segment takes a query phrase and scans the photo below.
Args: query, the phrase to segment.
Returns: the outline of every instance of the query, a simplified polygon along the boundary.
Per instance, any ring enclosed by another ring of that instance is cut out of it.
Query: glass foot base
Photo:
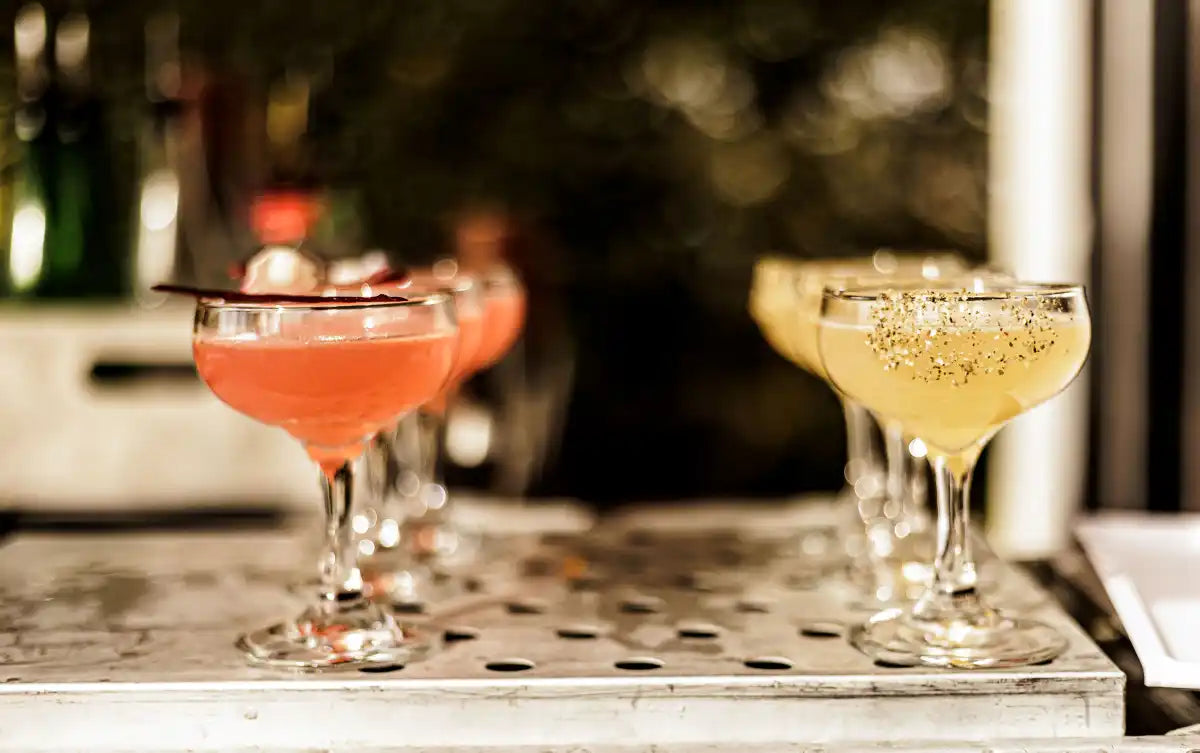
[[[390,613],[380,606],[361,598],[352,602],[339,604],[329,615],[311,607],[294,620],[279,623],[245,634],[238,639],[237,646],[253,664],[294,669],[357,668],[395,664],[402,665],[423,658],[436,649],[436,633],[397,623]]]
[[[928,561],[913,559],[898,560],[889,558],[879,562],[873,562],[868,558],[862,558],[866,561],[853,562],[842,574],[843,578],[838,584],[847,608],[874,612],[907,605],[919,598],[931,581],[932,567]],[[1000,561],[992,559],[979,567],[978,590],[988,601],[1001,609],[1013,612],[1025,612],[1036,609],[1048,601],[1049,596],[1039,589],[1031,589],[1026,579],[1014,576]]]
[[[1030,665],[1054,659],[1065,650],[1067,643],[1060,633],[1048,625],[1033,620],[1006,617],[990,610],[969,620],[951,620],[940,622],[921,620],[904,610],[892,609],[878,614],[865,623],[853,629],[850,635],[850,643],[871,658],[885,663],[906,666],[920,665],[953,668],[1000,668]]]

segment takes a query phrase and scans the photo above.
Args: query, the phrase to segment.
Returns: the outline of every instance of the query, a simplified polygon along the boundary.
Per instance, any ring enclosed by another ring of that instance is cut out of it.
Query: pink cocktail
[[[372,436],[435,397],[444,386],[455,364],[458,338],[450,295],[431,293],[400,298],[332,299],[328,302],[290,302],[284,296],[273,302],[250,303],[205,299],[198,303],[193,347],[198,373],[219,399],[248,417],[284,429],[298,439],[321,468],[326,510],[326,542],[318,599],[298,617],[246,634],[238,643],[253,661],[278,666],[317,668],[348,663],[404,663],[429,652],[433,643],[418,631],[398,625],[390,613],[365,599],[351,527],[352,464]]]
[[[506,354],[519,336],[524,323],[526,305],[524,289],[514,280],[498,278],[493,282],[485,283],[483,328],[478,349],[471,367],[471,373],[491,367]]]
[[[308,453],[330,474],[362,453],[362,441],[439,393],[454,362],[456,346],[453,333],[426,337],[387,337],[352,340],[320,340],[298,345],[284,345],[196,340],[193,349],[198,372],[217,397],[234,409],[261,422],[279,426],[304,443]]]
[[[492,310],[490,303],[485,307],[482,285],[474,278],[466,274],[443,273],[434,269],[410,270],[402,280],[382,283],[354,283],[324,286],[319,291],[326,295],[394,295],[399,296],[435,292],[441,292],[452,296],[458,328],[453,364],[449,376],[443,384],[437,396],[422,407],[427,411],[443,411],[447,402],[463,381],[480,368],[479,363],[481,347],[485,336],[491,334],[485,324]]]
[[[459,346],[455,366],[440,397],[441,403],[445,401],[475,369],[475,364],[484,334],[485,315],[483,310],[477,307],[466,309],[460,305],[458,306]]]
[[[427,455],[415,464],[421,469],[421,492],[410,506],[412,513],[405,522],[406,541],[411,552],[438,571],[468,560],[476,548],[475,538],[455,526],[449,513],[451,497],[441,478],[439,459],[444,454],[445,432],[444,421],[440,415],[422,418],[418,427],[416,418],[409,419],[400,432],[418,433],[419,437],[399,444],[418,447]],[[478,347],[466,367],[459,372],[457,379],[463,381],[478,372],[493,366],[507,354],[519,337],[525,320],[526,304],[525,289],[510,268],[498,264],[479,277],[482,289],[482,325]],[[410,585],[415,582],[412,578],[400,578],[397,582]],[[457,382],[447,394],[451,399],[458,386]]]

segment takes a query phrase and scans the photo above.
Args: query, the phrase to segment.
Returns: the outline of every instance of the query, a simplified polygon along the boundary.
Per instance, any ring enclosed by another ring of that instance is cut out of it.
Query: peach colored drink
[[[447,384],[443,392],[443,396],[454,391],[461,382],[471,374],[484,336],[484,315],[479,311],[472,312],[460,312],[458,319],[459,330],[458,339],[458,348],[454,366]]]
[[[524,321],[525,311],[525,296],[523,290],[513,289],[486,295],[481,342],[471,367],[472,372],[479,371],[496,363],[512,346],[520,333]]]
[[[484,312],[478,304],[478,298],[468,298],[454,291],[458,331],[454,362],[449,376],[440,392],[424,406],[425,410],[441,413],[449,400],[457,391],[462,382],[475,371],[475,363],[484,334]],[[454,280],[435,276],[431,273],[421,272],[412,275],[404,282],[382,286],[371,286],[372,293],[401,296],[411,293],[414,285],[431,289],[454,289]],[[361,286],[344,286],[332,289],[339,292],[344,289],[360,292]],[[464,301],[469,301],[469,305],[464,305]]]
[[[196,340],[193,347],[198,373],[218,398],[236,410],[263,423],[281,427],[305,443],[311,455],[327,469],[353,459],[362,451],[362,441],[436,394],[455,358],[455,335],[419,337],[386,337],[351,340],[319,340],[303,344],[272,344],[223,340]]]
[[[458,336],[455,360],[449,377],[441,393],[432,403],[442,404],[455,392],[462,381],[470,375],[484,335],[484,311],[480,308],[477,290],[462,291],[456,289],[456,283],[462,283],[462,278],[440,277],[430,272],[416,272],[411,275],[409,280],[395,289],[394,294],[403,295],[414,285],[431,289],[447,289],[453,291],[458,327]],[[469,297],[466,292],[474,294]]]

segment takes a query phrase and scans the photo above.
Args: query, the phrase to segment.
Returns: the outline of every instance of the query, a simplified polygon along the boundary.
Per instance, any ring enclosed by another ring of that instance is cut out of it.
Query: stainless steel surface
[[[800,742],[790,742],[738,745],[692,743],[666,746],[656,745],[651,749],[654,753],[1193,753],[1200,748],[1200,734],[1183,737],[1154,736],[1106,739],[1059,739],[1017,740],[998,742],[932,742],[864,744],[815,744]],[[560,745],[556,746],[482,746],[439,748],[439,753],[493,753],[499,749],[507,753],[647,753],[647,747],[643,745]],[[222,753],[408,753],[412,748],[396,745],[382,746],[341,745],[323,748],[262,746],[224,748]],[[141,748],[123,747],[90,749],[88,753],[140,753]],[[158,753],[186,753],[186,749],[160,749]]]
[[[807,569],[795,554],[795,530],[829,523],[829,507],[811,503],[771,507],[726,502],[630,513],[601,522],[585,533],[589,520],[571,508],[477,507],[476,523],[494,535],[488,558],[468,578],[479,588],[444,603],[425,617],[446,631],[446,649],[427,661],[386,672],[304,675],[249,668],[231,646],[235,633],[295,607],[284,586],[312,563],[305,534],[22,536],[0,549],[3,624],[9,631],[0,635],[0,750],[252,750],[469,749],[493,746],[605,750],[652,745],[681,750],[779,750],[803,743],[858,747],[909,740],[951,750],[965,740],[1116,739],[1122,734],[1124,677],[1058,608],[1044,601],[1037,613],[1070,636],[1070,651],[1052,664],[1018,671],[957,672],[875,666],[845,643],[839,631],[862,614],[845,609],[834,580]]]

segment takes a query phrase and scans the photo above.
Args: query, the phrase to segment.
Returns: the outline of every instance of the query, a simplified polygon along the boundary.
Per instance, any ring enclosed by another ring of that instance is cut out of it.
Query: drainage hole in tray
[[[660,669],[664,666],[664,662],[658,659],[651,657],[635,657],[614,662],[614,666],[619,669],[631,671],[644,671]]]
[[[687,639],[716,639],[719,635],[719,628],[714,625],[703,623],[689,623],[680,625],[677,629],[677,637]]]
[[[772,670],[776,671],[792,669],[794,665],[790,660],[782,657],[757,657],[748,659],[743,662],[746,667],[759,670]]]
[[[836,638],[842,637],[844,633],[844,628],[840,623],[830,621],[828,622],[812,622],[802,625],[799,632],[802,636],[821,639]]]
[[[511,658],[489,662],[485,665],[488,670],[499,672],[517,672],[529,670],[534,668],[535,664],[531,661],[519,658]]]
[[[909,669],[911,665],[889,662],[882,660],[876,660],[872,663],[877,667],[887,669]]]
[[[569,625],[556,630],[556,635],[560,638],[572,640],[586,640],[599,638],[600,633],[600,629],[596,627],[588,625]]]
[[[541,614],[547,611],[547,607],[545,603],[534,600],[525,600],[506,603],[506,609],[509,614],[518,615],[532,615]]]
[[[661,611],[663,607],[661,600],[653,597],[638,597],[624,600],[621,602],[619,608],[621,612],[629,614],[653,614]]]
[[[481,632],[475,628],[467,626],[455,626],[445,630],[443,636],[444,642],[449,643],[473,640],[477,639]]]
[[[484,581],[477,577],[469,576],[463,580],[463,589],[469,593],[483,593],[486,589],[486,585]]]
[[[385,664],[387,665],[368,666],[360,668],[359,671],[365,673],[388,673],[404,669],[405,665],[403,664]]]

